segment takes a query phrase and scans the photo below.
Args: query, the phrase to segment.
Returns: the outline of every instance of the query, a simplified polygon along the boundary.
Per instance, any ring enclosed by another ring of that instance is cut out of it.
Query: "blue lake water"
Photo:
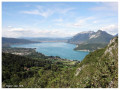
[[[40,43],[28,44],[17,45],[13,45],[10,47],[15,47],[30,48],[36,48],[36,51],[42,53],[47,56],[58,56],[65,59],[74,60],[81,60],[79,61],[83,60],[86,55],[90,53],[89,52],[79,51],[72,50],[76,47],[76,45],[62,42],[42,42],[44,43]]]

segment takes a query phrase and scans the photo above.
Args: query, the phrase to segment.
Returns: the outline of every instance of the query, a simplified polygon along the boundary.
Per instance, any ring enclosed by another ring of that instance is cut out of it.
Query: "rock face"
[[[94,34],[96,32],[90,31],[86,32],[83,32],[79,33],[71,38],[71,39],[68,40],[68,43],[79,44],[83,43],[88,40],[90,36]]]
[[[105,52],[105,55],[109,53],[109,55],[110,57],[114,55],[114,53],[117,54],[118,50],[118,43],[115,43],[118,41],[118,37],[113,38],[111,41],[110,39],[110,43],[109,43],[107,48]],[[117,52],[112,52],[115,51]]]
[[[108,43],[113,37],[113,36],[104,31],[100,30],[96,31],[98,32],[91,31],[78,33],[77,35],[73,36],[74,37],[70,39],[69,38],[68,43],[78,44],[89,43]]]
[[[117,88],[118,86],[118,37],[114,37],[105,48],[92,52],[86,56],[84,60],[78,65],[78,67],[75,72],[74,77],[74,83],[78,83],[78,87],[92,87],[99,88],[97,87],[108,88]]]

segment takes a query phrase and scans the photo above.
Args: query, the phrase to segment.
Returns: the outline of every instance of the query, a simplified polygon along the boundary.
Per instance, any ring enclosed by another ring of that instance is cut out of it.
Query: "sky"
[[[110,34],[114,35],[118,33],[118,3],[114,2],[2,2],[2,36],[5,37],[12,37],[16,38],[21,37],[70,37],[75,35],[76,34],[81,32],[92,31],[102,30],[107,32]]]

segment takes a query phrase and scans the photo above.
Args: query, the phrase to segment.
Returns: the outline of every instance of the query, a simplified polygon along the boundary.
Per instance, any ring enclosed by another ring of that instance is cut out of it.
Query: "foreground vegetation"
[[[70,74],[71,76],[71,70],[75,69],[73,68],[75,64],[74,61],[63,61],[65,62],[54,60],[50,60],[50,57],[48,60],[44,58],[35,59],[22,56],[15,55],[6,53],[3,53],[2,56],[3,56],[2,67],[2,75],[3,87],[8,87],[6,86],[12,85],[13,88],[16,85],[23,85],[25,87],[66,87],[65,83],[67,84],[70,82],[68,81]],[[60,85],[56,86],[57,83],[58,85],[58,80],[60,80],[60,82],[63,78],[63,85],[59,86]],[[53,84],[53,86],[50,85]],[[67,73],[70,72],[69,74]],[[52,84],[47,84],[50,83]],[[62,75],[63,73],[63,77]],[[71,64],[72,63],[74,64]],[[49,85],[51,86],[48,86]]]
[[[35,53],[31,55],[22,56],[10,54],[8,53],[2,53],[2,86],[5,87],[11,87],[38,88],[100,88],[98,87],[107,88],[117,88],[118,86],[118,37],[113,38],[110,42],[105,48],[94,51],[87,55],[82,62],[78,62],[65,60],[61,59],[58,57],[47,57],[38,53],[36,55]]]

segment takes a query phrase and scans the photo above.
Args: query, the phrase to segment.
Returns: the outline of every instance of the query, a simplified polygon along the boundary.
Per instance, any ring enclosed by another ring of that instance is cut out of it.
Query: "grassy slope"
[[[105,87],[103,88],[108,87],[116,87],[114,88],[118,87],[118,39],[117,37],[112,40],[113,41],[115,42],[110,43],[107,47],[103,49],[97,50],[95,52],[91,52],[90,54],[86,56],[84,60],[78,65],[78,70],[77,68],[76,73],[80,73],[73,78],[74,80],[73,86],[78,87]],[[108,51],[109,50],[111,51]]]

